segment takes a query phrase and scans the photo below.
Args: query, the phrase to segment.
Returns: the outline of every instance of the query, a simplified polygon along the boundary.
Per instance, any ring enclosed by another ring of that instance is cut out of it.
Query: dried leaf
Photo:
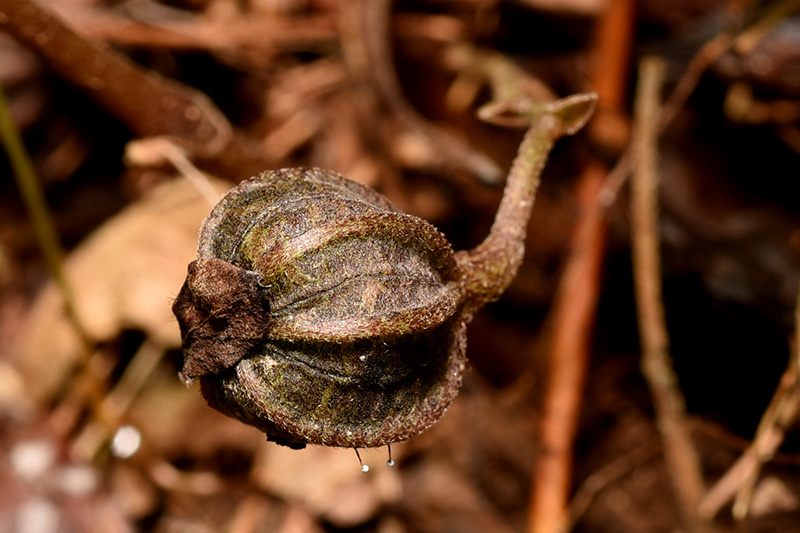
[[[385,465],[386,457],[385,450],[360,450],[364,463],[372,467],[367,475],[363,474],[353,450],[346,450],[313,446],[300,451],[282,447],[270,446],[262,456],[263,460],[255,472],[256,482],[264,489],[289,501],[299,501],[316,514],[323,517],[336,527],[344,529],[362,524],[374,518],[381,506],[396,501],[399,497],[400,489],[399,470]]]
[[[188,181],[180,179],[165,184],[103,225],[71,254],[66,263],[67,277],[76,296],[77,312],[91,339],[97,342],[111,341],[126,329],[139,330],[164,347],[177,347],[181,344],[178,327],[169,308],[186,274],[186,264],[194,258],[198,228],[211,207]],[[64,310],[63,300],[52,281],[44,288],[34,304],[15,351],[23,375],[34,398],[40,401],[53,397],[82,358],[80,341]],[[215,182],[214,186],[221,193],[230,186],[225,182]]]

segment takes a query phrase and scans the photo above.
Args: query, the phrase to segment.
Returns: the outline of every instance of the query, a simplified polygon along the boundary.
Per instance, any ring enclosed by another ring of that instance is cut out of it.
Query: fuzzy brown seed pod
[[[173,306],[183,337],[184,365],[180,376],[187,384],[198,378],[203,395],[213,408],[263,430],[271,441],[299,449],[310,443],[347,447],[375,447],[410,438],[438,421],[457,394],[466,362],[466,325],[478,308],[502,294],[521,263],[525,230],[542,167],[554,140],[581,127],[594,108],[593,94],[561,100],[530,113],[531,125],[514,166],[491,234],[476,250],[454,253],[446,238],[425,220],[397,211],[384,196],[328,170],[296,168],[265,172],[236,186],[215,206],[201,228],[197,259],[189,265],[187,278]]]
[[[186,383],[199,376],[204,396],[216,409],[254,425],[279,443],[300,447],[307,442],[338,446],[376,446],[414,436],[439,418],[458,390],[465,361],[465,325],[455,314],[461,298],[461,275],[448,240],[426,221],[397,211],[384,197],[335,173],[317,169],[288,169],[261,174],[238,185],[216,205],[202,227],[198,257],[189,267],[188,277],[173,307],[183,330],[185,360],[182,377]]]

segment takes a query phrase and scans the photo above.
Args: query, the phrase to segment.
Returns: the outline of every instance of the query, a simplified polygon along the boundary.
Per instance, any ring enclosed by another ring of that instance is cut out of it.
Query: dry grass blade
[[[657,142],[660,107],[659,102],[665,67],[661,59],[649,58],[642,61],[635,105],[634,134],[635,159],[632,186],[632,215],[633,263],[640,336],[642,345],[642,370],[650,388],[656,413],[658,427],[663,439],[666,459],[676,496],[687,530],[693,533],[708,531],[710,526],[700,517],[696,507],[704,491],[699,457],[691,438],[686,418],[684,399],[672,367],[662,297],[658,226]]]
[[[794,349],[785,371],[769,404],[762,417],[752,443],[743,454],[716,483],[701,503],[700,510],[704,517],[711,519],[727,504],[733,499],[733,516],[740,520],[748,516],[754,487],[757,481],[762,465],[772,459],[784,441],[787,429],[794,426],[800,417],[800,345],[797,336],[800,331],[800,295],[799,293],[796,311]]]

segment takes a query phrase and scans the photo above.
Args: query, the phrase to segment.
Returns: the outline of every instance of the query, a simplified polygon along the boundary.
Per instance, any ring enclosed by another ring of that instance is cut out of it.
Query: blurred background
[[[0,159],[0,532],[520,532],[800,532],[800,442],[797,424],[800,358],[794,348],[800,241],[800,7],[799,1],[695,0],[0,0],[0,81],[11,122],[29,155],[48,209],[33,217],[16,182],[8,143]],[[528,232],[525,262],[506,295],[477,314],[468,332],[469,368],[460,394],[440,423],[414,439],[391,447],[396,466],[386,467],[386,450],[360,451],[371,472],[362,474],[353,450],[312,447],[297,452],[265,441],[264,434],[213,411],[177,378],[182,362],[178,327],[170,308],[195,252],[198,227],[219,194],[261,170],[291,166],[324,166],[375,188],[401,208],[435,223],[458,250],[474,247],[487,235],[523,131],[481,122],[475,112],[509,85],[540,101],[593,90],[599,94],[598,110],[585,130],[558,143],[545,170]],[[652,217],[660,244],[659,271],[632,260],[632,243],[644,234],[629,177],[647,175],[643,154],[650,154],[658,184]],[[639,333],[636,288],[643,278],[662,286],[663,330],[669,341],[654,345]],[[656,348],[672,357],[661,382],[642,370],[642,354]],[[43,245],[38,228],[50,220],[60,245]]]

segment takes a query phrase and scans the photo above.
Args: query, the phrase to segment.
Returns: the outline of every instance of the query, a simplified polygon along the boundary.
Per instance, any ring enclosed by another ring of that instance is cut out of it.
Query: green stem
[[[0,85],[0,139],[7,152],[14,176],[33,225],[36,238],[49,270],[61,292],[69,315],[81,337],[86,341],[88,337],[78,318],[74,298],[63,268],[63,252],[41,188],[29,156],[22,141],[20,134],[11,117],[6,97]]]

